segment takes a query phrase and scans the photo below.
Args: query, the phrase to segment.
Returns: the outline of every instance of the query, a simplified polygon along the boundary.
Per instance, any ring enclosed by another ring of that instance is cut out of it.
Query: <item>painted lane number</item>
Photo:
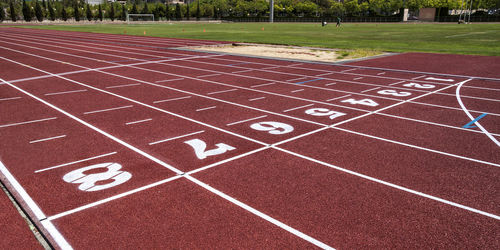
[[[410,83],[406,83],[408,84],[403,84],[403,86],[408,87],[412,87],[422,89],[430,89],[435,88],[435,85],[429,84]]]
[[[94,191],[98,191],[110,188],[121,184],[129,180],[133,176],[128,172],[119,170],[123,167],[117,163],[102,163],[78,169],[70,172],[63,176],[63,180],[68,183],[79,184],[78,189],[89,192]],[[87,171],[94,170],[99,169],[106,170],[105,172],[88,174],[84,173]],[[105,184],[97,184],[100,182],[105,182]]]
[[[206,151],[207,146],[205,142],[203,140],[197,139],[194,139],[183,142],[189,145],[194,149],[195,154],[199,160],[204,159],[208,157],[209,156],[213,156],[225,153],[225,152],[230,151],[236,149],[236,148],[229,145],[223,143],[219,143],[215,145],[218,148],[207,150]]]
[[[266,131],[270,134],[277,135],[281,134],[285,134],[293,131],[294,129],[292,126],[284,123],[269,121],[265,121],[267,122],[261,122],[255,123],[250,126],[252,129],[260,131]]]
[[[381,90],[377,92],[377,93],[385,95],[390,95],[400,97],[409,96],[412,94],[409,92],[398,92],[394,90]]]
[[[353,104],[358,105],[356,104],[362,105],[374,107],[380,105],[371,99],[364,99],[358,100],[351,98],[349,99],[343,100],[340,102]]]
[[[333,120],[334,119],[338,117],[346,115],[345,113],[334,111],[324,108],[313,108],[305,111],[305,113],[314,116],[329,116],[329,118]]]

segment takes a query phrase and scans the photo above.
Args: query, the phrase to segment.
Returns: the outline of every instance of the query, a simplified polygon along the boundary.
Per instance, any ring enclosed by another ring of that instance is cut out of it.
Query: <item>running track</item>
[[[186,47],[219,42],[8,28],[0,28],[0,179],[54,248],[246,248],[469,248],[498,249],[500,226],[500,58],[410,53],[344,64],[322,64],[189,51]],[[6,223],[10,234],[0,242],[5,246],[31,236],[14,209],[2,209],[1,217],[11,217],[14,221]],[[26,239],[24,243],[38,248],[36,241]]]

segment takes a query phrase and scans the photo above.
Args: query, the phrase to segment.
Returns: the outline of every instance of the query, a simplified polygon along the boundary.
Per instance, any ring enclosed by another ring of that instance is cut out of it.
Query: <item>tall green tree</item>
[[[68,14],[65,7],[63,5],[61,13],[61,18],[63,21],[67,21],[68,18]]]
[[[99,4],[98,9],[98,19],[101,21],[103,21],[103,13],[101,4]]]
[[[0,6],[0,22],[3,22],[5,18],[5,12],[4,8]]]
[[[197,3],[196,16],[196,20],[199,21],[200,19],[200,1],[198,0]]]
[[[144,6],[141,12],[141,14],[150,14],[150,11],[148,7],[147,0],[145,3],[144,1]]]
[[[43,11],[41,6],[38,1],[35,1],[35,15],[38,21],[41,22],[43,21]]]
[[[182,18],[182,15],[180,5],[179,3],[176,4],[175,15],[176,18],[179,22]]]
[[[53,7],[50,1],[48,1],[48,6],[49,18],[51,21],[55,21],[55,12]]]
[[[10,17],[13,22],[16,22],[17,20],[17,15],[14,4],[14,0],[11,0],[9,8],[10,8]]]
[[[26,22],[30,22],[32,19],[31,10],[29,6],[27,5],[25,0],[23,0],[22,10],[23,14],[23,17]]]
[[[114,3],[111,3],[109,15],[110,20],[113,21],[114,21],[115,17],[115,12]]]
[[[127,7],[124,5],[126,4],[122,5],[121,20],[124,21],[126,20],[126,17],[128,13],[127,11]]]
[[[80,14],[79,10],[78,5],[76,2],[74,5],[74,15],[75,21],[79,22],[80,20]]]
[[[138,11],[137,4],[134,2],[132,9],[130,12],[130,14],[138,14]]]
[[[86,9],[86,17],[88,21],[91,21],[93,17],[92,12],[90,8],[90,6],[87,2]]]
[[[190,20],[190,7],[189,6],[191,5],[187,4],[186,15],[187,20]]]

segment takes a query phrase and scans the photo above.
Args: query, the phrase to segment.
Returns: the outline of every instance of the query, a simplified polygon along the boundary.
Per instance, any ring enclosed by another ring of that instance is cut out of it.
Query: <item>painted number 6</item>
[[[260,131],[266,131],[269,133],[274,135],[285,134],[293,131],[294,129],[292,126],[284,123],[276,122],[268,121],[270,122],[261,122],[255,123],[250,126],[253,129]]]
[[[116,186],[121,184],[129,180],[133,176],[128,172],[124,171],[120,171],[122,166],[117,163],[103,163],[99,164],[93,165],[75,170],[64,175],[63,180],[68,183],[81,184],[77,187],[83,191],[97,191],[102,190]],[[84,172],[95,169],[106,169],[106,172],[99,173],[85,174]],[[96,183],[101,181],[105,181],[108,183],[100,185],[96,185]],[[110,183],[109,180],[114,180]]]

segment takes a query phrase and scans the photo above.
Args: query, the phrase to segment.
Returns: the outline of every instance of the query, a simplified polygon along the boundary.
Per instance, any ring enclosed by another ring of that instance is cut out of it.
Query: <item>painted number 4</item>
[[[207,150],[206,149],[207,146],[205,142],[199,139],[193,139],[184,142],[192,147],[198,159],[204,159],[208,157],[208,156],[212,156],[222,154],[228,151],[230,151],[236,149],[236,148],[229,145],[223,143],[219,143],[215,145],[218,148]]]

